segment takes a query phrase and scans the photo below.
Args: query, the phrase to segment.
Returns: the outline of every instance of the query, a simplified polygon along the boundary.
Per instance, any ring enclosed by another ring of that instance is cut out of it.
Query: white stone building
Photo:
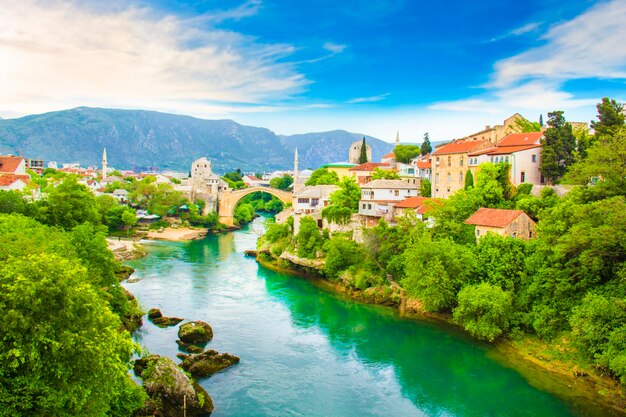
[[[365,225],[369,227],[375,226],[382,217],[388,221],[393,221],[393,207],[399,202],[411,197],[418,195],[418,187],[401,180],[386,180],[382,179],[372,181],[361,186],[361,199],[359,203],[359,214],[363,216],[365,221]]]

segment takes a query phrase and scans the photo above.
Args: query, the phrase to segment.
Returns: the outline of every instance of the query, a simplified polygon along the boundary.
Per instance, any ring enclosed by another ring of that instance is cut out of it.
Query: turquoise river
[[[158,307],[167,315],[207,321],[214,329],[214,338],[206,348],[234,354],[242,358],[240,363],[200,382],[212,396],[216,407],[213,416],[360,416],[563,416],[601,414],[573,405],[533,386],[516,371],[503,365],[490,354],[490,348],[472,340],[457,330],[438,324],[400,318],[393,309],[355,303],[323,290],[307,280],[267,270],[242,254],[245,249],[254,249],[262,221],[259,217],[252,225],[242,230],[187,243],[147,242],[149,256],[129,263],[137,270],[130,281],[123,285],[137,296],[144,309]],[[168,356],[177,361],[177,327],[161,329],[145,320],[135,339],[150,352]]]

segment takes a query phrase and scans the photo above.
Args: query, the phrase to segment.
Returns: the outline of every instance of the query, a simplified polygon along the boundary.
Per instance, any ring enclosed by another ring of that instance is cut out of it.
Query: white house
[[[13,191],[11,190],[22,191],[28,184],[28,180],[23,177],[10,174],[11,175],[0,175],[0,190],[5,191]]]
[[[330,195],[338,189],[338,187],[334,185],[318,185],[314,186],[306,186],[298,193],[293,196],[292,205],[295,214],[308,214],[319,213],[325,207],[329,206]]]
[[[389,180],[382,179],[378,180],[374,180],[365,184],[361,185],[361,199],[359,203],[359,214],[364,217],[366,226],[375,226],[381,217],[391,222],[393,219],[393,207],[399,202],[411,197],[418,195],[418,187],[401,180]]]

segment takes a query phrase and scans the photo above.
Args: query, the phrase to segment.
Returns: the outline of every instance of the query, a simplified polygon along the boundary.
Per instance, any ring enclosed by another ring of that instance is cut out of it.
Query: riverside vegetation
[[[532,186],[523,184],[516,188],[509,183],[508,164],[483,164],[474,184],[469,185],[432,210],[436,225],[430,229],[410,214],[400,219],[394,227],[382,221],[373,229],[363,229],[363,243],[353,242],[351,234],[336,233],[330,236],[327,229],[320,231],[314,218],[302,217],[298,234],[294,236],[292,217],[284,224],[270,224],[265,235],[258,242],[260,262],[288,269],[298,269],[333,282],[360,300],[392,305],[454,321],[475,337],[491,342],[506,341],[536,361],[579,377],[593,379],[601,396],[618,409],[625,410],[626,358],[626,130],[621,107],[614,101],[606,99],[598,105],[598,121],[593,123],[596,135],[578,139],[560,112],[552,113],[545,133],[548,152],[564,155],[560,164],[549,158],[544,168],[555,182],[587,185],[574,187],[561,198],[550,188],[544,188],[538,197],[531,195]],[[477,242],[472,227],[463,222],[480,207],[522,209],[537,221],[538,238],[529,241],[489,234]],[[321,215],[333,222],[345,223],[356,210],[359,198],[352,180],[344,180]],[[603,374],[613,379],[598,381]]]

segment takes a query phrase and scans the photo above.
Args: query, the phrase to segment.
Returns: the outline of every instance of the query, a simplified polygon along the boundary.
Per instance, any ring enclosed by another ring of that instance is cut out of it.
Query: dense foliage
[[[362,164],[368,162],[367,149],[367,147],[365,137],[362,140],[362,141],[360,149],[360,153],[358,161],[359,164]]]
[[[339,183],[339,177],[335,171],[330,171],[326,168],[322,167],[315,170],[305,184],[306,186],[325,185],[334,185]]]
[[[400,177],[396,171],[392,170],[381,169],[380,167],[376,167],[372,173],[372,180],[385,179],[400,179]]]
[[[419,146],[411,145],[397,145],[394,149],[395,159],[397,162],[408,163],[410,162],[410,160],[420,155],[421,155],[421,149]]]
[[[427,131],[424,135],[423,141],[420,147],[420,152],[422,156],[424,156],[431,153],[432,151],[432,145],[431,145],[428,132]]]
[[[338,184],[339,189],[330,195],[330,205],[322,210],[322,217],[331,222],[341,224],[348,224],[352,214],[358,212],[358,205],[361,198],[361,190],[357,184],[353,177],[346,177]]]
[[[287,174],[285,174],[280,177],[274,178],[270,180],[270,187],[282,190],[287,190],[293,183],[293,177]]]

